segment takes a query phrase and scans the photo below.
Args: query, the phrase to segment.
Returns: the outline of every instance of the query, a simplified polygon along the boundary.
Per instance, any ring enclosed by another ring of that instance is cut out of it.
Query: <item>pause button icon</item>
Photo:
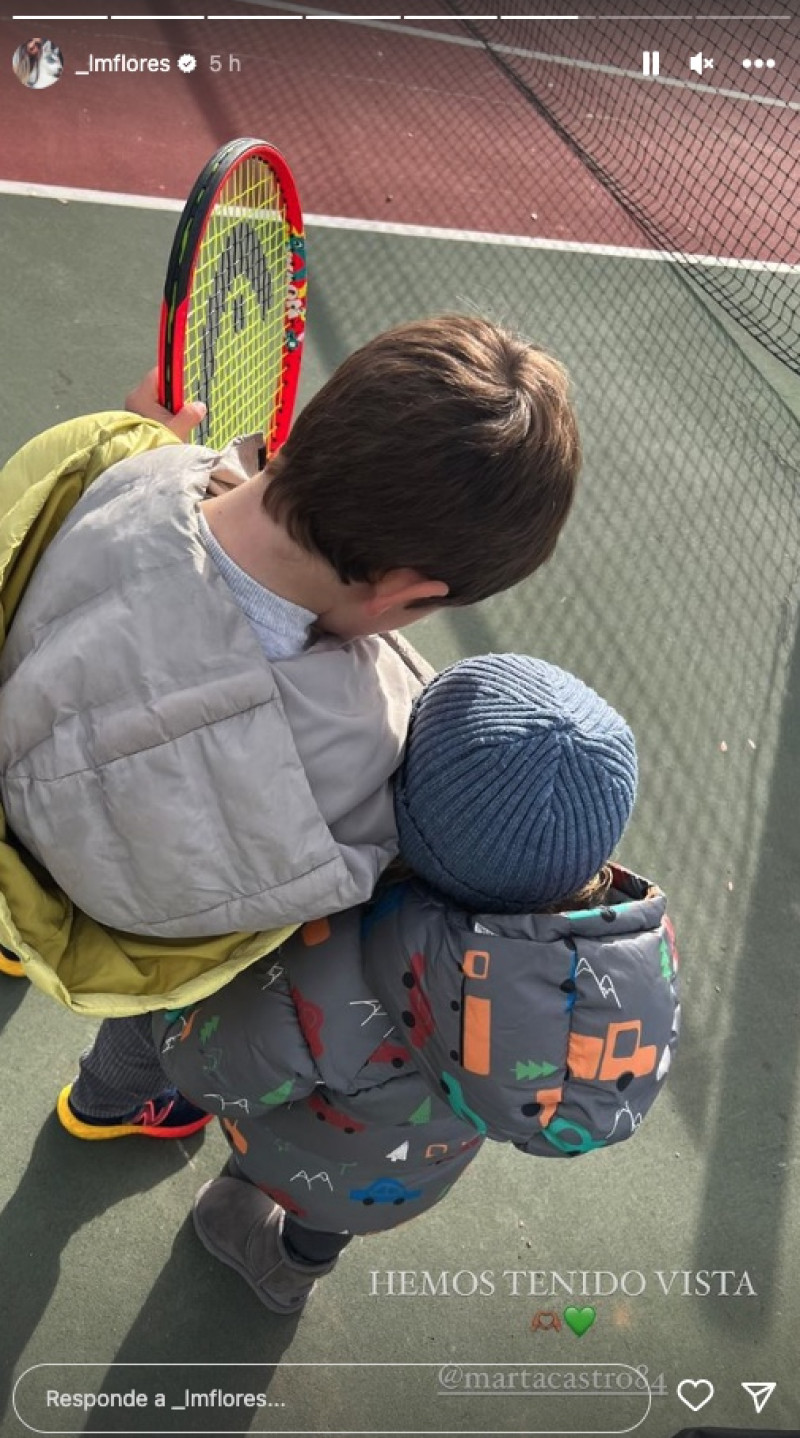
[[[660,51],[644,51],[642,54],[642,73],[646,76],[658,76],[660,73]]]

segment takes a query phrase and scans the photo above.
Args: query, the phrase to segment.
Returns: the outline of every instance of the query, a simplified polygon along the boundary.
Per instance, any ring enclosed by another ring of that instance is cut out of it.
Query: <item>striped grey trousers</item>
[[[161,1067],[156,1047],[152,1037],[152,1014],[144,1014],[131,1017],[104,1020],[91,1047],[81,1055],[78,1075],[69,1098],[79,1113],[91,1118],[110,1119],[126,1117],[138,1111],[148,1100],[156,1097],[171,1085]]]

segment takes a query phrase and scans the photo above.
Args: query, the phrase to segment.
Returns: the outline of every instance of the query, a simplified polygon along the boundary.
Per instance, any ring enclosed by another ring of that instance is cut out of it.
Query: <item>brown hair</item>
[[[400,326],[379,335],[344,361],[301,412],[286,443],[269,465],[264,507],[300,546],[322,556],[345,582],[373,580],[396,568],[414,568],[426,578],[448,583],[448,602],[466,605],[508,588],[534,571],[551,556],[573,500],[580,464],[580,443],[564,368],[549,355],[489,321],[473,316],[446,315]]]
[[[550,914],[592,909],[606,905],[614,883],[613,871],[610,864],[605,864],[587,883],[567,897],[542,907],[531,904],[531,912]],[[381,890],[390,884],[402,882],[415,877],[415,871],[399,854],[390,863],[379,878],[378,886]]]
[[[572,894],[537,911],[547,913],[558,913],[604,906],[613,887],[613,874],[611,866],[606,864],[584,885]]]

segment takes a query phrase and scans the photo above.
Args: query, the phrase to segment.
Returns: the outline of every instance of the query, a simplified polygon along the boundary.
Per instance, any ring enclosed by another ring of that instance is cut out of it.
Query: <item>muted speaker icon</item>
[[[714,66],[714,62],[713,58],[704,56],[701,51],[690,57],[689,64],[690,69],[696,73],[701,74],[706,70],[713,70]]]

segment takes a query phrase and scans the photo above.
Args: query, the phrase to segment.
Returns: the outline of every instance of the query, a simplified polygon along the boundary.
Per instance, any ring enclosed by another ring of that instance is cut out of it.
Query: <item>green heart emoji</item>
[[[577,1337],[583,1336],[594,1323],[596,1316],[596,1311],[594,1307],[588,1306],[580,1308],[570,1306],[565,1309],[563,1314],[564,1320]]]

